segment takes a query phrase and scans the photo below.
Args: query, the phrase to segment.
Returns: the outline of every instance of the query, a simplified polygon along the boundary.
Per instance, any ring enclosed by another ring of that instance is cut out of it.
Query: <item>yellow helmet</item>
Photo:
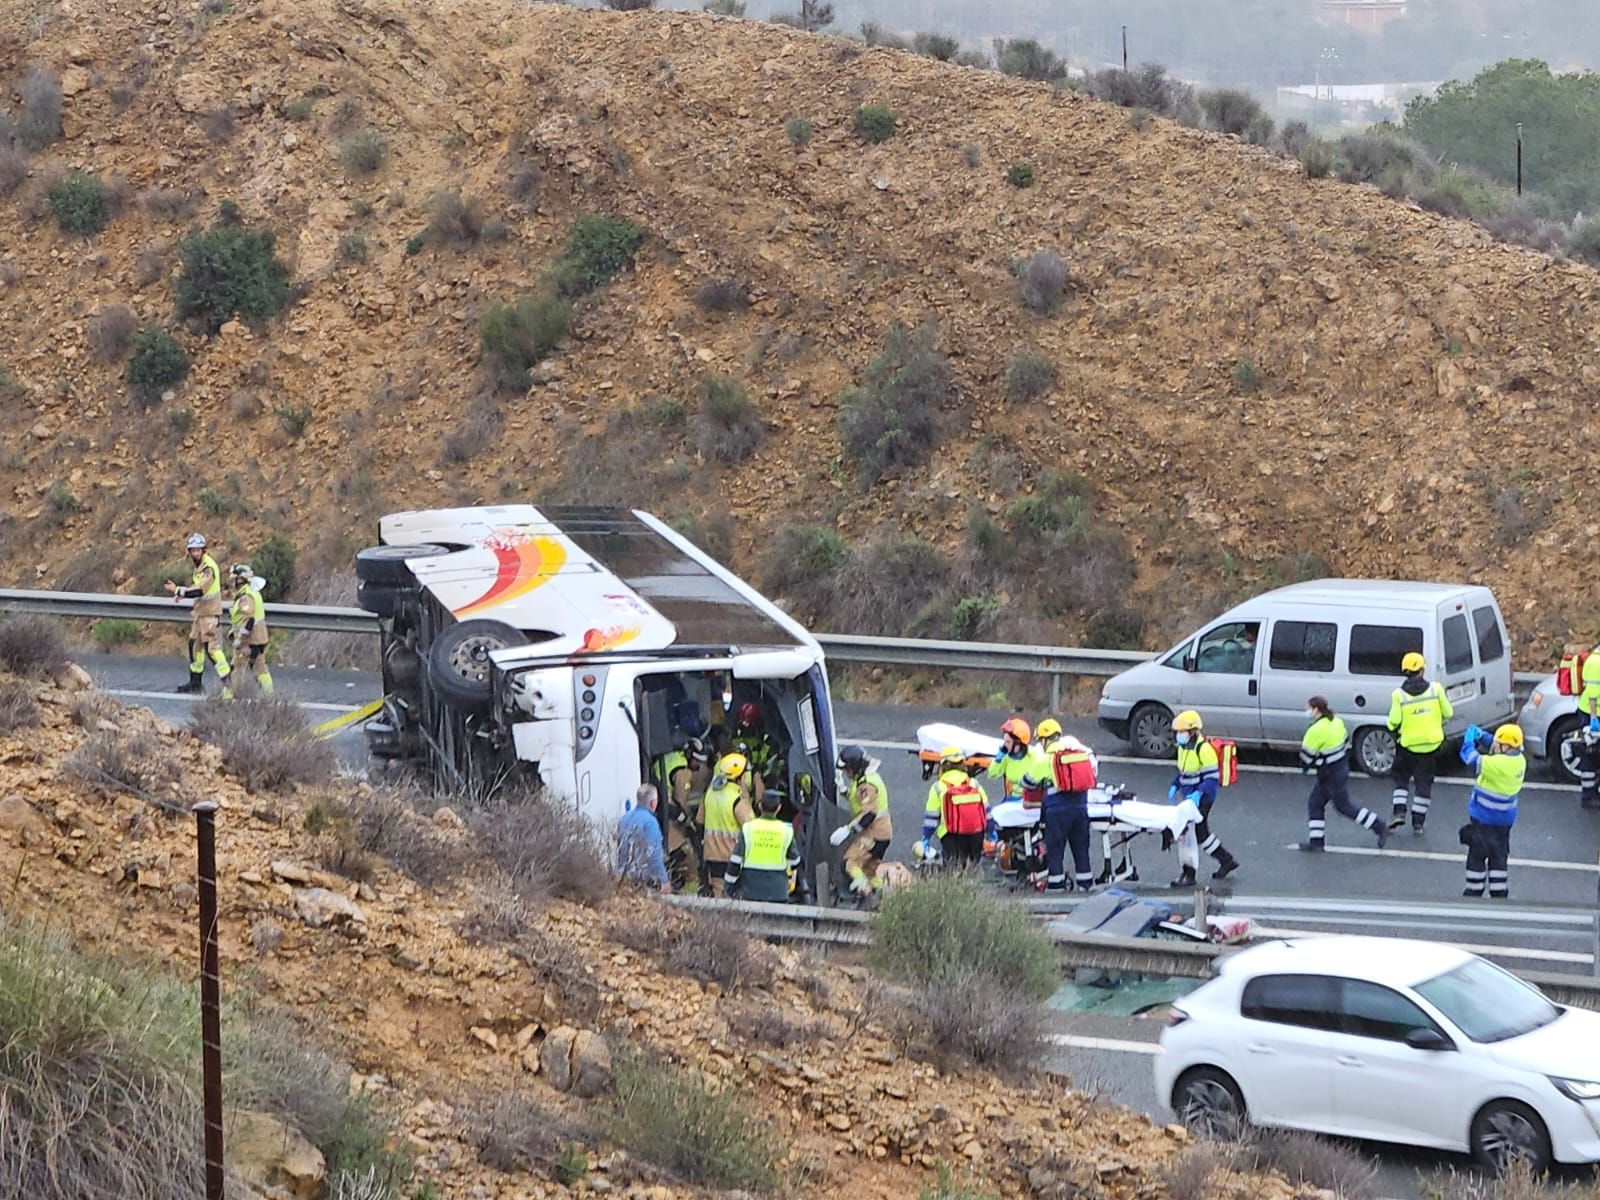
[[[716,772],[729,780],[737,780],[741,778],[747,769],[748,761],[744,754],[737,753],[730,753],[723,756],[717,763]]]
[[[1409,674],[1423,672],[1426,666],[1424,657],[1421,653],[1413,651],[1406,654],[1402,659],[1401,666],[1403,673]]]
[[[1203,725],[1200,715],[1194,710],[1186,710],[1177,714],[1172,723],[1173,732],[1197,732],[1203,730]]]
[[[1520,750],[1524,745],[1524,735],[1519,726],[1513,723],[1502,724],[1494,732],[1494,742],[1498,745]]]
[[[961,765],[965,763],[966,754],[959,746],[947,745],[940,751],[939,760],[941,766],[948,765]]]
[[[1053,718],[1046,718],[1037,725],[1036,733],[1041,742],[1061,735],[1062,728],[1059,722]]]

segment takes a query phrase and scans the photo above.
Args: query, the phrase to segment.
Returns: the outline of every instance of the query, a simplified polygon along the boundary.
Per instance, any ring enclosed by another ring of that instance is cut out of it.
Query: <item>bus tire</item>
[[[520,631],[502,622],[480,619],[458,622],[446,627],[433,640],[427,652],[427,668],[429,684],[443,703],[460,711],[479,712],[487,710],[492,698],[492,664],[488,657],[491,652],[525,644],[527,639]]]

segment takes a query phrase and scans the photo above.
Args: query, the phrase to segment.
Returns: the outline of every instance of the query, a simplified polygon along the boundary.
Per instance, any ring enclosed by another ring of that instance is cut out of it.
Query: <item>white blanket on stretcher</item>
[[[997,737],[983,734],[949,723],[929,723],[918,728],[919,749],[927,755],[936,756],[949,745],[959,747],[968,758],[994,759],[1000,755],[1001,740]],[[1089,752],[1098,771],[1098,759],[1090,748],[1068,734],[1063,738],[1070,747],[1077,747]]]
[[[1096,788],[1090,792],[1088,805],[1091,822],[1097,826],[1128,832],[1167,830],[1177,839],[1200,822],[1200,812],[1191,801],[1185,800],[1173,805],[1159,804],[1137,800],[1112,800],[1109,790]],[[1041,810],[1026,808],[1018,798],[996,803],[989,812],[999,828],[1019,828],[1038,824]]]

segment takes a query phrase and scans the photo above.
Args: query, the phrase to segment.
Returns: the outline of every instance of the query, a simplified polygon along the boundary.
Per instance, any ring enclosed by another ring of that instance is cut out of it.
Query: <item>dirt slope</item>
[[[544,495],[641,503],[706,526],[733,517],[732,559],[748,568],[783,524],[820,519],[856,539],[899,527],[954,547],[972,503],[998,512],[1011,490],[1048,466],[1084,472],[1138,559],[1145,598],[1194,609],[1283,576],[1283,556],[1314,553],[1338,573],[1480,579],[1501,590],[1523,666],[1539,665],[1571,626],[1600,634],[1600,610],[1583,591],[1582,552],[1600,528],[1589,513],[1597,332],[1590,313],[1600,278],[1357,188],[1316,180],[1239,143],[1157,122],[1141,135],[1119,109],[1005,78],[758,24],[679,13],[610,14],[546,5],[256,0],[210,16],[193,4],[84,1],[42,23],[15,5],[0,14],[4,63],[47,62],[65,73],[66,137],[33,161],[33,178],[0,207],[0,358],[21,386],[3,394],[7,581],[134,584],[188,527],[206,525],[232,555],[279,527],[294,537],[307,569],[341,564],[385,508]],[[180,335],[195,364],[177,399],[150,413],[131,412],[118,366],[96,362],[85,341],[89,316],[113,302],[170,325],[170,279],[139,272],[141,253],[211,216],[223,198],[275,229],[303,296],[264,330]],[[635,269],[581,304],[568,342],[500,412],[500,430],[481,451],[469,444],[491,408],[475,332],[483,308],[531,285],[582,211],[627,215],[651,231]],[[855,380],[893,322],[931,323],[956,372],[948,448],[933,463],[860,493],[839,458],[836,392]],[[622,443],[613,414],[624,404],[662,395],[689,403],[707,370],[746,380],[771,428],[763,450],[735,468],[703,460],[676,426]],[[124,177],[130,195],[155,186],[204,193],[198,215],[167,218],[131,205],[88,243],[33,217],[49,170],[78,167]],[[406,251],[436,190],[458,189],[507,222],[507,240]],[[1019,305],[1013,265],[1043,246],[1065,255],[1076,287],[1059,314],[1037,317]],[[1001,388],[1006,361],[1021,346],[1057,360],[1062,379],[1049,399],[1016,405]],[[339,161],[338,138],[370,124],[390,145],[375,176],[350,178]],[[727,276],[752,287],[749,310],[717,316],[692,303],[702,283]],[[895,136],[873,147],[851,134],[851,112],[874,101],[900,115]],[[545,171],[532,204],[511,202],[505,185],[524,156]],[[789,115],[811,117],[817,135],[798,150],[783,135]],[[201,128],[219,106],[233,113],[236,132],[216,143]],[[296,441],[275,412],[305,404],[313,415]],[[343,261],[337,247],[353,231],[366,237],[366,261]],[[1033,188],[1008,187],[1007,165],[1036,164]],[[1255,392],[1234,380],[1241,358],[1260,373]],[[309,119],[291,119],[292,101],[315,95]],[[1071,622],[1038,635],[1074,637]]]
[[[1011,1087],[981,1074],[941,1073],[889,1048],[863,971],[773,950],[773,981],[730,999],[717,987],[666,974],[615,940],[613,924],[637,924],[636,900],[615,899],[598,913],[558,902],[540,920],[545,952],[577,975],[579,987],[560,986],[499,944],[469,941],[457,929],[493,879],[481,862],[458,882],[430,890],[384,867],[360,885],[318,869],[319,842],[304,830],[314,795],[249,795],[220,771],[220,753],[136,710],[31,684],[42,724],[0,736],[0,870],[8,881],[4,913],[41,917],[89,946],[192,974],[195,912],[192,821],[159,814],[146,797],[87,785],[64,763],[90,733],[143,747],[141,786],[164,800],[202,790],[220,801],[218,851],[223,973],[229,987],[287,1008],[333,1041],[413,1143],[420,1175],[451,1199],[567,1195],[546,1170],[503,1175],[474,1162],[466,1113],[475,1101],[509,1088],[558,1118],[582,1125],[594,1112],[552,1089],[539,1066],[544,1040],[564,1024],[600,1029],[699,1067],[715,1078],[745,1085],[795,1162],[811,1164],[805,1193],[887,1200],[915,1195],[941,1162],[972,1168],[1008,1195],[1157,1200],[1165,1194],[1159,1172],[1186,1138],[1070,1091],[1058,1080]],[[579,1186],[580,1195],[608,1188],[644,1200],[696,1194],[578,1134],[612,1178]],[[311,905],[319,885],[353,901],[353,916],[316,928]],[[773,1021],[816,1026],[796,1047],[780,1048],[761,1029]],[[1278,1180],[1243,1180],[1250,1196],[1275,1200],[1290,1194]],[[455,825],[448,810],[432,820],[438,830]]]

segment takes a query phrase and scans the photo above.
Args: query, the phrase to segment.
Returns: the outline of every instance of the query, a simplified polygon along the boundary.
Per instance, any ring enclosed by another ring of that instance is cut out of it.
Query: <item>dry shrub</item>
[[[17,683],[0,681],[0,735],[13,735],[19,730],[36,727],[40,724],[40,710],[29,688]]]
[[[397,786],[375,787],[359,786],[342,800],[342,813],[363,849],[387,860],[408,877],[426,887],[436,886],[457,877],[470,860],[467,846],[451,838],[420,814],[430,806],[427,796],[415,785],[404,784]]]
[[[209,111],[203,118],[201,123],[203,131],[208,140],[214,143],[223,143],[232,138],[237,128],[237,123],[231,108],[224,105]]]
[[[478,1160],[495,1171],[508,1173],[549,1162],[558,1152],[562,1138],[572,1136],[575,1130],[545,1109],[527,1093],[513,1088],[470,1097],[460,1105],[460,1118],[466,1130],[466,1140],[474,1149]]]
[[[491,402],[479,400],[468,406],[462,413],[455,427],[442,441],[439,459],[442,465],[460,465],[471,461],[497,442],[501,426],[500,410]]]
[[[594,906],[609,897],[616,887],[608,848],[598,832],[576,808],[538,792],[520,787],[503,789],[466,817],[480,851],[504,870],[512,888],[524,899],[536,905],[550,899],[563,899]]]
[[[69,705],[69,716],[73,724],[91,733],[97,731],[103,724],[114,721],[119,710],[116,702],[98,692],[86,691],[74,695]]]
[[[1293,1185],[1325,1190],[1336,1194],[1342,1200],[1376,1200],[1376,1163],[1347,1142],[1332,1140],[1293,1130],[1252,1128],[1232,1153],[1234,1168],[1247,1171],[1278,1171]]]
[[[908,1031],[923,1057],[942,1066],[974,1066],[1015,1079],[1029,1074],[1047,1054],[1048,1016],[1043,1006],[1011,985],[988,974],[973,971],[959,973],[947,981],[916,990],[910,999],[910,1010],[915,1016]]]
[[[570,1023],[593,1024],[604,1008],[598,984],[571,943],[542,928],[538,912],[504,882],[495,880],[476,890],[471,904],[458,927],[463,936],[480,943],[503,946],[558,998],[562,1017]]]
[[[32,150],[42,149],[60,137],[63,94],[59,76],[50,68],[36,64],[30,68],[23,84],[21,113],[17,123],[17,134],[24,146]]]
[[[25,152],[19,148],[11,145],[0,144],[0,196],[8,195],[19,187],[28,176],[28,160]]]
[[[316,784],[332,777],[336,765],[330,745],[312,734],[302,710],[291,701],[276,697],[254,697],[230,701],[217,700],[198,706],[190,722],[195,735],[222,750],[225,768],[251,790],[278,790],[294,784]]]
[[[91,352],[98,361],[108,363],[120,361],[128,352],[133,334],[138,327],[138,320],[131,308],[123,304],[112,304],[101,309],[88,321],[87,336]]]
[[[1501,1177],[1494,1177],[1473,1171],[1459,1172],[1453,1167],[1440,1167],[1419,1180],[1419,1192],[1423,1200],[1600,1200],[1600,1183],[1593,1178],[1564,1181],[1536,1177],[1527,1165],[1516,1162]]]
[[[543,174],[539,166],[533,162],[523,161],[517,164],[507,183],[507,190],[512,199],[523,204],[528,204],[536,198]]]
[[[610,939],[638,952],[648,954],[674,973],[717,983],[729,991],[769,985],[776,975],[776,960],[769,947],[751,938],[748,927],[737,915],[723,911],[694,909],[687,912],[670,912],[659,902],[647,896],[639,898],[637,909],[626,918],[614,921],[608,929]]]
[[[335,633],[326,631],[297,631],[283,645],[279,659],[284,665],[376,672],[379,667],[378,640],[368,635]],[[352,571],[336,571],[294,581],[294,599],[296,603],[323,606],[355,606],[357,579]],[[248,400],[253,400],[259,413],[259,400],[254,393],[240,392],[230,400],[230,408],[237,416]]]
[[[187,189],[152,186],[141,191],[137,197],[138,206],[149,218],[169,221],[178,220],[192,215],[198,207],[200,198],[198,194]]]
[[[167,273],[172,246],[170,242],[158,240],[147,244],[139,250],[135,263],[135,282],[138,287],[148,287]]]
[[[182,815],[190,804],[204,797],[184,793],[185,769],[172,748],[148,728],[122,729],[112,722],[102,721],[101,726],[67,757],[62,766],[65,772],[102,791],[122,791],[141,798],[172,815]]]
[[[1021,299],[1026,308],[1040,315],[1048,315],[1057,311],[1070,280],[1066,262],[1052,250],[1042,249],[1035,252],[1024,265],[1019,275]]]
[[[1033,401],[1048,393],[1055,385],[1058,374],[1057,364],[1048,357],[1031,350],[1023,349],[1016,352],[1009,361],[1004,378],[1004,385],[1009,398],[1021,402]]]
[[[1166,1189],[1167,1200],[1212,1200],[1218,1194],[1212,1185],[1213,1176],[1228,1165],[1228,1158],[1215,1143],[1199,1142],[1187,1147],[1159,1171],[1159,1176]]]
[[[877,539],[850,557],[833,579],[828,628],[876,636],[925,636],[942,621],[946,606],[950,569],[946,556],[918,538],[890,538]]]
[[[708,311],[725,312],[742,310],[748,307],[750,299],[749,290],[744,284],[732,279],[707,281],[697,291],[693,300],[697,306]]]
[[[249,933],[251,946],[258,955],[264,956],[273,952],[281,945],[285,932],[284,928],[278,921],[263,915],[252,922]]]
[[[779,1050],[812,1045],[828,1037],[830,1032],[826,1023],[798,1012],[784,1012],[767,1003],[743,1003],[723,1006],[722,1012],[730,1028]]]
[[[707,376],[700,386],[700,405],[695,420],[695,444],[700,453],[713,461],[730,464],[742,462],[760,447],[766,436],[766,427],[742,382],[725,376]]]
[[[465,198],[457,191],[441,191],[433,197],[426,234],[429,244],[451,243],[457,245],[475,244],[483,235],[484,221],[480,203],[474,198]]]
[[[25,678],[43,678],[53,675],[68,661],[67,643],[62,627],[56,620],[42,615],[24,614],[0,620],[0,669]]]

